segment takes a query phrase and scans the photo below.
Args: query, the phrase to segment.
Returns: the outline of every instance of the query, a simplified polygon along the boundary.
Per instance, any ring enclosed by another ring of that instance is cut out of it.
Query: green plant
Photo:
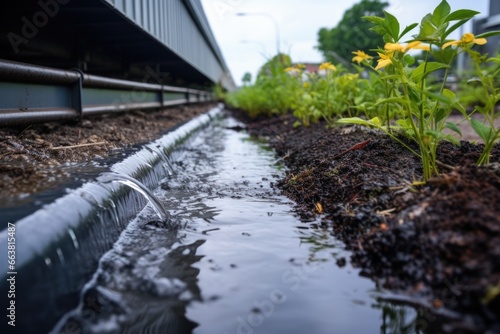
[[[491,151],[495,143],[500,137],[500,127],[495,127],[495,120],[499,114],[495,109],[500,99],[500,89],[497,81],[500,73],[500,56],[489,58],[485,54],[484,56],[464,45],[463,50],[471,55],[476,69],[477,77],[469,80],[469,84],[478,86],[477,94],[476,96],[479,100],[479,104],[476,105],[473,112],[478,112],[482,114],[484,118],[484,123],[474,118],[469,117],[470,124],[475,131],[483,141],[485,145],[482,153],[477,162],[478,165],[482,165],[489,164],[490,160]],[[495,64],[492,71],[484,71],[481,65],[487,63]]]
[[[299,93],[294,95],[295,99],[293,105],[293,114],[300,120],[295,125],[302,125],[307,126],[322,119],[326,121],[329,126],[334,126],[336,121],[339,116],[346,114],[350,116],[358,115],[362,109],[356,107],[356,103],[360,103],[364,102],[362,92],[367,95],[370,89],[362,90],[363,86],[369,86],[367,80],[359,79],[359,74],[350,73],[341,65],[335,66],[329,62],[325,62],[319,66],[319,73],[303,73],[301,68],[298,66],[287,69],[290,72],[295,73],[297,78],[300,78],[303,89]]]
[[[291,65],[291,60],[289,56],[281,54],[272,58],[262,66],[257,77],[254,85],[246,85],[237,91],[227,94],[225,101],[229,105],[235,108],[239,108],[247,111],[251,117],[262,115],[282,114],[291,110],[295,92],[300,89],[298,82],[283,70]]]
[[[500,57],[488,57],[472,50],[474,45],[487,43],[486,38],[500,32],[491,32],[477,36],[467,32],[458,40],[450,40],[449,36],[479,13],[465,8],[453,11],[446,0],[442,0],[432,13],[426,14],[419,24],[414,23],[402,29],[397,18],[387,12],[383,12],[384,17],[374,16],[364,16],[365,20],[373,25],[372,32],[378,34],[385,43],[383,47],[372,50],[377,52],[378,58],[374,62],[374,57],[360,50],[352,52],[355,72],[351,74],[345,66],[324,62],[317,73],[305,73],[302,65],[290,66],[291,61],[281,55],[270,60],[262,68],[254,85],[247,85],[235,94],[229,94],[226,98],[229,104],[248,110],[251,115],[268,114],[281,114],[291,110],[298,119],[295,125],[308,126],[323,119],[330,127],[336,123],[347,124],[359,124],[380,129],[421,158],[424,182],[438,173],[437,149],[440,142],[444,140],[459,144],[458,138],[443,131],[448,128],[460,135],[460,131],[456,124],[448,123],[448,117],[453,110],[459,110],[486,144],[477,164],[487,164],[493,146],[500,136],[500,129],[495,127],[495,107],[500,98],[499,85]],[[475,78],[469,81],[470,86],[475,85],[473,99],[460,96],[448,87],[448,78],[456,58],[463,52],[471,56],[475,64]],[[484,123],[471,118],[460,101],[474,102],[474,112],[483,114]],[[406,42],[400,41],[419,25],[419,32]],[[400,138],[406,135],[418,145],[417,150]],[[415,50],[424,51],[419,56],[413,56]]]
[[[455,93],[446,88],[447,79],[454,60],[458,53],[457,49],[447,47],[453,45],[459,45],[469,50],[474,44],[485,44],[486,38],[466,33],[459,41],[451,41],[447,39],[450,34],[475,16],[478,12],[463,9],[452,12],[447,0],[443,0],[432,13],[425,16],[421,21],[419,34],[404,45],[398,42],[419,24],[414,23],[402,30],[396,17],[384,11],[386,17],[369,16],[364,18],[374,24],[372,30],[383,36],[386,43],[383,49],[377,49],[378,55],[377,65],[374,69],[366,58],[363,63],[373,70],[380,71],[379,75],[385,87],[385,96],[377,101],[373,106],[384,106],[386,122],[386,126],[382,127],[379,117],[372,122],[389,134],[396,129],[401,130],[418,144],[419,148],[417,155],[421,158],[424,182],[439,172],[436,156],[439,141],[446,140],[459,144],[454,136],[443,133],[443,129],[448,128],[460,134],[458,127],[446,121],[452,110],[456,109],[466,115],[465,109],[460,103]],[[429,75],[437,71],[444,71],[442,85],[436,86],[429,83]],[[408,51],[416,49],[424,50],[425,54],[424,61],[418,64]],[[393,109],[398,117],[397,125],[391,128],[389,110]],[[359,118],[342,119],[340,123],[349,123],[364,124]],[[436,61],[428,61],[431,54]]]

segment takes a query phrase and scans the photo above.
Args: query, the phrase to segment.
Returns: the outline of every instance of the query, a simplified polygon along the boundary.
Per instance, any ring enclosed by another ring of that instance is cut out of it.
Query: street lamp
[[[257,12],[241,12],[236,14],[238,16],[247,16],[251,15],[258,16],[264,16],[272,20],[273,23],[275,28],[276,38],[276,43],[277,55],[281,54],[280,53],[280,40],[279,27],[278,23],[274,17],[269,14],[265,13]]]

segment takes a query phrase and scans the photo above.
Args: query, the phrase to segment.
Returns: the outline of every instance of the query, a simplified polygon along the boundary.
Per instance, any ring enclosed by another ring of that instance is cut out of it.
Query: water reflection
[[[413,309],[409,309],[407,306],[397,305],[382,301],[373,307],[382,310],[382,323],[380,329],[380,334],[423,334],[425,332],[418,328],[419,316]]]
[[[297,231],[299,235],[300,242],[309,246],[309,261],[314,262],[327,262],[331,261],[331,258],[340,259],[342,256],[347,254],[344,249],[344,244],[339,240],[332,237],[331,232],[325,229],[309,229],[305,230],[301,228]]]
[[[417,311],[411,305],[397,304],[393,302],[386,301],[381,298],[377,298],[377,302],[371,306],[372,308],[380,310],[381,314],[380,334],[423,334],[428,332],[425,330],[430,324],[421,310]],[[302,243],[307,244],[309,248],[309,261],[314,262],[331,262],[332,256],[336,261],[337,265],[341,267],[345,266],[350,267],[348,258],[350,254],[346,252],[344,244],[338,240],[332,237],[331,232],[325,229],[299,229],[297,232]],[[432,333],[439,331],[436,328]]]

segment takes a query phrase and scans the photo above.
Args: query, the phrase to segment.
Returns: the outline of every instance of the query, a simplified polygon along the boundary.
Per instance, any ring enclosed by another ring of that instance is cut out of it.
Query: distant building
[[[318,72],[320,64],[318,63],[307,63],[302,62],[298,63],[293,63],[292,66],[295,67],[303,69],[304,72],[307,73],[314,73]]]
[[[473,21],[473,33],[476,35],[486,32],[491,31],[500,30],[500,0],[490,0],[489,9],[489,16],[485,18]],[[487,53],[491,56],[500,53],[500,36],[496,35],[498,36],[489,37],[486,45],[482,46],[482,52]]]
[[[319,68],[320,64],[318,63],[306,63],[302,62],[300,63],[293,63],[292,66],[296,68],[299,68],[303,71],[299,72],[302,73],[302,80],[304,81],[308,81],[309,79],[309,75],[315,73],[320,74]],[[298,71],[297,74],[299,73]]]
[[[308,73],[313,73],[318,72],[320,64],[312,63],[305,63],[302,65],[305,65],[305,71],[310,72]]]

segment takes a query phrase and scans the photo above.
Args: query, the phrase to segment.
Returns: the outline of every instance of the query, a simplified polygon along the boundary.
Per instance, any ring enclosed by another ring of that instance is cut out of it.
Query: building
[[[234,83],[207,21],[200,0],[36,0],[18,0],[14,2],[2,2],[0,8],[0,60],[4,60],[65,70],[77,69],[89,74],[113,78],[137,81],[141,82],[153,69],[162,75],[162,83],[177,86],[197,88],[206,88],[218,83],[228,90],[234,89]]]
[[[490,0],[489,9],[489,16],[485,18],[476,20],[473,21],[473,33],[476,35],[487,32],[491,31],[500,30],[500,1],[496,0]],[[482,52],[487,53],[491,56],[495,55],[500,53],[500,35],[488,37],[488,43],[482,47]]]

